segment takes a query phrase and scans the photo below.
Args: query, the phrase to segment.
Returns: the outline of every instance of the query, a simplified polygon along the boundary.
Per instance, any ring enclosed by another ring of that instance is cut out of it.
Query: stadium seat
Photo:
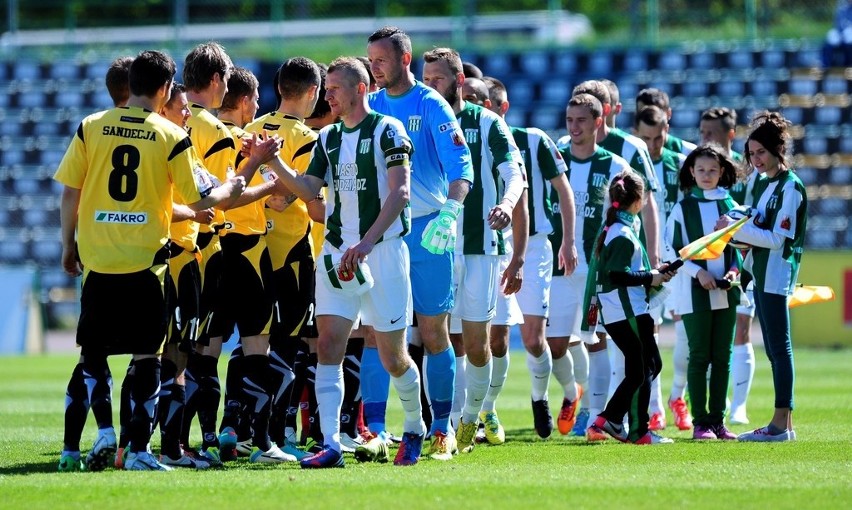
[[[780,92],[778,87],[778,83],[774,80],[768,79],[757,79],[749,83],[751,90],[751,94],[755,96],[768,97],[772,97],[777,96]]]
[[[39,63],[28,60],[17,60],[12,63],[12,78],[19,80],[29,80],[33,81],[41,79],[41,67]]]
[[[681,71],[687,68],[687,59],[685,55],[679,52],[672,51],[670,52],[664,52],[660,55],[657,66],[660,70]]]
[[[18,107],[23,108],[39,108],[47,105],[47,95],[41,90],[33,89],[25,92],[19,92],[17,98]]]
[[[506,83],[506,86],[509,100],[511,105],[520,108],[531,108],[535,99],[535,92],[533,83],[530,81],[521,79],[517,79]],[[549,82],[552,83],[558,83],[564,87],[564,84],[557,82]]]
[[[24,164],[26,157],[25,152],[19,149],[10,148],[0,151],[0,165],[8,166]]]
[[[786,67],[786,55],[784,51],[779,49],[770,49],[763,51],[760,55],[760,66],[763,68],[782,68]]]
[[[28,233],[25,229],[13,228],[5,228],[0,235],[0,262],[15,264],[21,264],[25,262],[28,254]]]
[[[613,54],[607,51],[601,51],[592,53],[589,57],[587,72],[598,78],[610,76],[613,70]]]
[[[530,125],[546,131],[556,128],[560,129],[564,128],[565,123],[564,118],[564,107],[560,108],[555,107],[553,108],[538,108],[532,113]]]
[[[72,81],[77,81],[80,77],[80,67],[76,62],[65,60],[51,63],[48,67],[50,78]]]
[[[823,106],[815,109],[814,114],[814,118],[815,122],[825,125],[836,125],[843,122],[842,113],[843,112],[842,108],[835,106]]]
[[[66,91],[58,92],[55,97],[54,102],[54,106],[58,108],[69,108],[74,107],[79,108],[84,106],[84,100],[85,96],[81,94],[79,90],[68,90]]]
[[[487,69],[483,69],[483,73],[487,75],[497,77],[502,80],[511,75],[514,74],[512,69],[511,56],[505,53],[495,53],[490,55],[489,54]]]
[[[578,68],[577,61],[577,54],[570,51],[566,51],[557,54],[553,64],[553,71],[559,76],[571,76],[575,74]]]
[[[542,83],[541,86],[540,101],[552,106],[558,106],[564,108],[570,98],[572,90],[563,82],[556,80],[549,80]]]
[[[716,61],[716,54],[711,51],[697,51],[689,54],[689,64],[687,68],[691,70],[709,70],[718,68]]]
[[[721,96],[740,96],[744,95],[745,89],[744,83],[742,81],[731,79],[722,79],[717,85],[717,94]]]
[[[682,95],[689,97],[703,97],[711,95],[710,89],[710,85],[707,81],[691,79],[683,83],[682,88]]]
[[[623,69],[628,72],[635,72],[647,70],[649,69],[647,52],[637,50],[635,51],[629,51],[625,56]]]
[[[829,177],[829,183],[834,184],[847,184],[852,181],[852,167],[844,166],[836,166],[831,169]]]
[[[725,67],[735,69],[751,69],[755,66],[752,51],[744,49],[736,49],[727,53],[726,58],[726,63]]]
[[[540,76],[549,74],[551,68],[549,54],[541,51],[537,51],[527,53],[520,58],[521,68],[524,74],[535,76]]]

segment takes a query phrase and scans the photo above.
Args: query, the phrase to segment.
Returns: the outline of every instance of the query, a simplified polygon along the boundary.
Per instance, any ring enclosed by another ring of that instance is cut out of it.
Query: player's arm
[[[325,183],[324,179],[316,175],[326,175],[328,168],[328,161],[324,154],[318,153],[323,150],[318,143],[314,149],[314,155],[306,173],[302,176],[295,170],[291,168],[278,156],[273,157],[268,164],[278,177],[277,181],[279,186],[275,193],[281,195],[293,193],[300,199],[307,203],[315,198]]]
[[[564,173],[561,173],[550,181],[559,198],[560,218],[562,226],[562,243],[560,247],[558,264],[557,268],[563,269],[566,276],[571,275],[577,267],[578,257],[575,241],[575,231],[576,215],[574,193],[570,183]]]
[[[73,276],[79,276],[82,272],[82,265],[79,260],[75,238],[75,234],[77,225],[78,211],[81,193],[80,189],[65,185],[62,193],[60,205],[60,210],[62,249],[62,267],[67,274]]]
[[[191,220],[203,224],[209,224],[212,220],[214,216],[213,208],[204,209],[199,211],[195,211],[185,205],[176,203],[173,202],[172,219],[171,223],[177,223]]]
[[[528,245],[529,233],[528,189],[523,189],[521,196],[517,204],[512,211],[512,223],[513,249],[512,256],[508,265],[501,278],[501,284],[505,295],[509,295],[518,292],[521,288],[523,280],[523,273],[522,269],[525,262],[526,249]]]
[[[326,207],[324,193],[322,189],[314,198],[306,203],[307,211],[311,220],[317,223],[324,224],[326,220]]]
[[[441,164],[449,182],[448,199],[463,203],[473,181],[474,175],[470,152],[452,109],[446,102],[435,99],[429,103],[429,107],[426,111],[428,116],[425,123],[432,132],[432,136],[436,146],[436,151],[439,156]]]
[[[341,259],[341,266],[354,272],[358,263],[363,261],[372,250],[376,243],[393,223],[399,220],[401,214],[409,202],[410,182],[410,170],[407,160],[404,164],[396,165],[388,168],[388,181],[389,193],[375,221],[367,231],[359,242],[352,246],[346,251]]]
[[[488,216],[489,226],[493,229],[501,229],[506,227],[512,218],[513,210],[527,187],[526,174],[519,162],[523,161],[519,151],[507,127],[502,119],[497,118],[489,129],[487,143],[498,171],[505,184],[505,190],[500,202],[496,207],[492,208]]]
[[[646,242],[646,246],[651,266],[656,267],[661,263],[660,259],[659,220],[659,209],[653,192],[646,193],[647,199],[642,210],[642,221],[645,232]]]

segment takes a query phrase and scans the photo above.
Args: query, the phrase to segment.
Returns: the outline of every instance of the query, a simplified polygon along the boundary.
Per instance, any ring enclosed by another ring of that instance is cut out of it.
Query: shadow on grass
[[[574,436],[562,436],[558,431],[554,430],[550,437],[546,439],[540,438],[534,428],[525,428],[521,429],[516,429],[506,430],[506,442],[537,444],[552,442],[554,444],[569,446],[594,446],[594,443],[588,443],[584,437]]]
[[[58,463],[61,452],[56,451],[54,452],[45,452],[40,455],[40,460],[36,462],[22,463],[0,466],[0,476],[8,475],[11,476],[23,476],[35,474],[50,473],[58,473]]]

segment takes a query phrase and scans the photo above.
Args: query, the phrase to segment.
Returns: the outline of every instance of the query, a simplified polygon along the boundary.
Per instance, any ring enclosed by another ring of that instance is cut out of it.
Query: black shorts
[[[275,297],[272,265],[265,240],[261,235],[247,235],[231,233],[221,237],[222,250],[224,263],[221,284],[220,300],[214,308],[216,312],[211,322],[211,329],[224,332],[228,337],[237,325],[241,337],[269,334],[273,321],[277,317],[274,313]]]
[[[170,316],[168,283],[170,279],[168,263],[163,262],[143,271],[125,274],[106,274],[88,270],[83,279],[81,298],[81,312],[77,333],[77,342],[81,347],[81,354],[111,355],[116,354],[161,354],[166,338]]]
[[[200,272],[199,264],[195,253],[179,249],[179,253],[175,254],[169,261],[171,277],[169,280],[171,293],[171,322],[168,341],[169,344],[177,344],[181,352],[190,352],[194,347],[197,340],[199,328]]]
[[[308,233],[290,251],[282,267],[274,271],[274,281],[277,298],[277,308],[280,315],[280,322],[273,325],[272,334],[274,338],[300,337],[309,338],[316,338],[318,334],[314,317],[315,303],[315,266]]]

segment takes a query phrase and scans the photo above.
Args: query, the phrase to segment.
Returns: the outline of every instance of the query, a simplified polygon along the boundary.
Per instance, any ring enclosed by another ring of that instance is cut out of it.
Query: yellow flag
[[[712,260],[720,257],[733,236],[748,220],[750,216],[745,216],[722,230],[715,231],[696,240],[680,249],[679,253],[681,260]]]
[[[801,285],[796,287],[789,301],[788,307],[792,308],[803,305],[831,301],[835,299],[835,294],[832,288],[827,286],[807,286]]]

